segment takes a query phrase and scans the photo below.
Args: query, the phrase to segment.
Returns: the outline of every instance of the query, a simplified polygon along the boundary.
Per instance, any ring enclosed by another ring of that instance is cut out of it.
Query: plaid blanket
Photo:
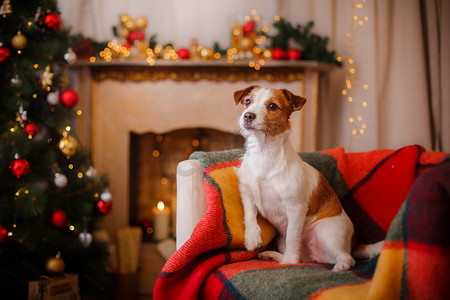
[[[303,159],[323,173],[336,192],[355,227],[355,234],[359,243],[370,243],[386,239],[381,256],[368,262],[358,262],[354,268],[345,272],[331,272],[332,265],[314,263],[286,265],[256,259],[256,252],[246,251],[243,245],[243,215],[234,168],[239,166],[243,150],[206,153],[194,153],[190,158],[200,160],[204,169],[204,185],[208,202],[208,210],[195,229],[191,237],[167,262],[161,272],[154,289],[154,299],[338,299],[365,298],[394,299],[406,298],[417,299],[432,299],[447,298],[450,293],[450,219],[450,166],[449,157],[446,153],[426,152],[421,146],[410,146],[395,150],[377,150],[361,153],[346,153],[342,147],[318,153],[299,153]],[[268,248],[274,247],[272,241],[277,232],[263,219],[258,219],[263,233],[263,245]]]

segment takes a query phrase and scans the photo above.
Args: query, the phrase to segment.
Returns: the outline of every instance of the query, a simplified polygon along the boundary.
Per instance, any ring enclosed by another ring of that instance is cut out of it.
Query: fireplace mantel
[[[224,60],[205,61],[183,60],[171,61],[157,60],[155,65],[149,65],[145,60],[114,60],[109,62],[99,61],[93,63],[86,61],[77,62],[72,69],[72,80],[79,92],[79,107],[83,112],[78,121],[77,130],[81,143],[92,150],[94,165],[99,172],[106,173],[110,181],[110,188],[114,198],[114,210],[105,220],[105,227],[114,237],[118,228],[129,226],[129,132],[142,133],[150,132],[163,133],[182,128],[208,127],[229,132],[238,132],[237,119],[241,109],[233,104],[233,91],[255,84],[271,87],[283,87],[306,98],[307,102],[299,114],[294,114],[291,119],[291,138],[295,148],[299,151],[316,151],[317,114],[319,102],[319,93],[327,90],[325,77],[336,66],[314,61],[267,61],[258,71],[250,67],[247,61],[236,61],[230,64]]]

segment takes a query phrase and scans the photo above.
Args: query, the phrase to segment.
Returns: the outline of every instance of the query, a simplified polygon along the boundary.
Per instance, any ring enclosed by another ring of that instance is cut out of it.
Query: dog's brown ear
[[[300,96],[295,95],[288,90],[286,89],[281,90],[291,104],[293,111],[299,110],[302,108],[306,101],[306,99]]]
[[[242,98],[249,94],[253,89],[259,87],[255,85],[254,86],[250,86],[242,90],[235,91],[234,93],[234,97],[236,104],[239,104]]]

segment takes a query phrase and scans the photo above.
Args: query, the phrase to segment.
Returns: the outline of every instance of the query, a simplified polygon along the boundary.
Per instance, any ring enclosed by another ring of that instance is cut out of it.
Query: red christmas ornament
[[[78,95],[75,91],[71,89],[68,89],[66,90],[60,94],[60,102],[65,106],[69,108],[71,108],[77,105],[78,101]]]
[[[122,45],[127,49],[131,48],[132,44],[128,41],[124,44]]]
[[[112,208],[112,202],[107,202],[100,200],[97,203],[97,207],[99,212],[104,215],[109,214],[111,212]]]
[[[145,38],[145,32],[143,31],[137,31],[136,35],[136,39],[140,41],[143,41]]]
[[[137,32],[135,31],[133,31],[129,33],[128,40],[130,43],[134,43],[134,41],[138,39],[137,34]]]
[[[249,20],[243,27],[243,31],[244,35],[246,35],[252,32],[253,32],[255,25],[255,21],[253,20]]]
[[[57,210],[52,214],[51,221],[52,225],[58,228],[63,228],[67,226],[67,217],[66,213],[62,210]]]
[[[301,52],[299,50],[295,49],[290,49],[288,52],[288,56],[290,60],[300,60],[301,58]]]
[[[50,12],[43,17],[43,22],[46,27],[54,31],[55,31],[60,27],[61,23],[61,20],[60,15],[54,12]]]
[[[27,134],[29,136],[33,136],[37,134],[38,132],[38,127],[35,123],[31,122],[25,126],[24,130]]]
[[[189,50],[185,48],[182,48],[177,51],[178,57],[182,59],[186,59],[190,58],[190,54]]]
[[[25,176],[29,173],[29,164],[27,160],[22,158],[17,158],[19,159],[15,159],[10,163],[9,167],[11,175],[12,175],[18,178],[21,178]]]
[[[4,62],[11,57],[11,52],[10,48],[6,47],[0,47],[0,63]]]
[[[8,238],[8,231],[6,227],[2,225],[0,225],[0,243],[1,243],[5,242]]]
[[[274,48],[272,52],[272,59],[277,60],[285,59],[286,58],[286,54],[285,50],[284,50],[280,48]]]

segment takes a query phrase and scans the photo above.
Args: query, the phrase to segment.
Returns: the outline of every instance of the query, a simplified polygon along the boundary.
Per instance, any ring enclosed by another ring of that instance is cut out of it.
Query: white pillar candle
[[[162,240],[168,238],[169,233],[170,207],[166,207],[162,201],[159,201],[156,207],[153,208],[153,215],[154,213],[153,223],[154,231],[153,236],[155,240]]]

